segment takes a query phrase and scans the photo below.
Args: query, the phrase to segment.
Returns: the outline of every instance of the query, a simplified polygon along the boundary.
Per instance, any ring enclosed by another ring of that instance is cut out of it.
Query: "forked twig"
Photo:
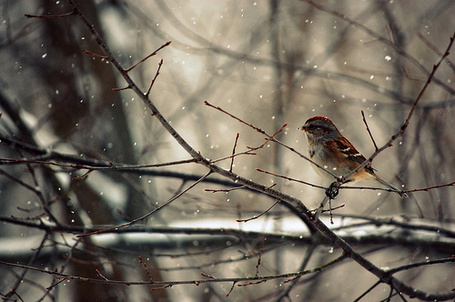
[[[156,55],[160,50],[170,45],[171,43],[171,41],[168,41],[162,45],[152,53],[147,56],[129,68],[125,69],[125,72],[129,72],[133,69],[137,67],[139,65],[144,62],[151,57]]]
[[[260,145],[256,147],[246,146],[248,150],[246,151],[240,152],[236,154],[232,154],[229,156],[227,156],[213,160],[212,159],[212,163],[216,163],[223,160],[230,158],[232,159],[233,158],[242,155],[257,155],[257,153],[251,151],[255,151],[264,148],[270,141],[274,141],[274,137],[281,133],[287,125],[288,124],[284,124],[280,129],[273,134],[271,135],[266,134],[265,142]],[[232,172],[231,169],[230,172]]]

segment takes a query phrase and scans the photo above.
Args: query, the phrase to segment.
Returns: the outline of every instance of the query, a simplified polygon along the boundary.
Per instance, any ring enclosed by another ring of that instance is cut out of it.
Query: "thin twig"
[[[153,280],[152,276],[147,267],[147,263],[143,261],[142,257],[140,255],[139,257],[139,261],[143,268],[149,280],[153,282]]]
[[[161,59],[158,65],[158,67],[154,77],[152,80],[152,81],[147,91],[146,96],[148,97],[155,82],[159,74],[161,67],[163,64],[163,59]]]
[[[229,297],[229,296],[233,290],[237,282],[238,281],[234,281],[232,284],[232,285],[229,291],[225,296],[225,297]]]
[[[172,202],[180,197],[190,190],[205,179],[206,178],[213,172],[209,171],[208,173],[203,176],[197,181],[192,184],[184,190],[182,191],[178,194],[173,197],[165,203],[152,211],[146,214],[127,223],[122,224],[104,229],[89,233],[77,235],[77,237],[82,238],[84,238],[88,236],[95,235],[99,234],[126,227],[132,225],[149,217],[170,204]]]
[[[247,222],[256,219],[260,218],[262,216],[268,212],[280,202],[280,200],[276,200],[274,204],[273,204],[267,209],[258,215],[256,215],[252,217],[245,219],[236,219],[236,222]]]
[[[301,183],[315,188],[324,189],[325,191],[326,187],[318,185],[313,184],[308,182],[297,179],[283,175],[278,174],[271,172],[258,168],[256,168],[256,171],[270,175],[274,176],[290,181]]]
[[[252,124],[247,122],[236,116],[230,113],[218,106],[213,105],[207,101],[204,101],[204,104],[219,111],[244,124],[255,130],[260,133],[267,136],[268,137],[270,137],[265,131],[257,127]]]
[[[152,53],[147,56],[141,60],[140,61],[129,68],[125,69],[125,72],[129,72],[133,69],[135,68],[140,64],[144,62],[151,57],[156,55],[160,50],[170,45],[171,43],[171,41],[168,41],[162,45]]]
[[[265,138],[265,142],[260,145],[256,147],[246,146],[248,150],[235,154],[231,154],[231,155],[216,159],[211,161],[212,163],[216,163],[223,160],[235,157],[242,155],[257,155],[258,153],[251,151],[256,151],[263,148],[271,141],[273,141],[274,137],[281,133],[287,125],[288,124],[284,124],[280,129],[273,134],[271,135],[265,134],[268,136]],[[232,170],[228,171],[232,173]]]
[[[97,54],[93,52],[89,51],[85,49],[82,49],[82,51],[86,54],[90,55],[94,57],[99,58],[103,60],[108,60],[108,56]]]
[[[246,187],[244,186],[240,186],[236,187],[227,189],[204,189],[204,191],[209,192],[216,193],[221,192],[226,193],[236,190],[240,189],[244,189]]]
[[[267,236],[265,232],[261,247],[258,257],[257,263],[256,266],[256,271],[255,276],[256,278],[259,274],[259,269],[261,262],[262,257],[264,249],[264,246],[267,239]]]
[[[377,282],[376,282],[369,288],[365,291],[358,297],[354,300],[353,301],[353,302],[357,302],[359,301],[375,288],[382,283],[381,282],[379,279]]]
[[[417,37],[423,41],[426,45],[438,55],[441,56],[442,54],[437,47],[428,40],[421,32],[417,32]],[[455,72],[455,64],[448,58],[446,58],[447,64],[448,62],[447,66],[452,69],[453,72]]]
[[[93,161],[87,160],[86,163],[88,164],[68,164],[58,163],[44,160],[42,159],[47,159],[52,160],[54,156],[50,155],[46,155],[37,159],[24,159],[4,158],[0,158],[0,165],[5,164],[35,164],[55,166],[67,168],[79,169],[98,170],[116,170],[133,169],[154,168],[179,165],[182,164],[194,163],[197,160],[193,159],[188,159],[176,161],[155,164],[141,165],[116,165],[111,162],[103,161]],[[81,161],[80,157],[73,157],[73,155],[59,154],[65,158],[60,158],[60,156],[55,157],[60,160],[69,162],[74,159],[76,161]]]
[[[365,124],[367,131],[374,145],[375,149],[376,152],[378,149],[378,147],[374,139],[367,122],[365,116],[364,112],[362,109],[361,112],[364,124]]]
[[[234,161],[235,157],[234,157],[238,141],[239,137],[239,133],[237,133],[236,136],[233,148],[231,157],[231,161],[229,171],[232,172]]]
[[[71,12],[62,14],[46,15],[38,15],[28,14],[24,14],[25,17],[30,18],[36,18],[49,19],[53,19],[67,17],[71,16],[76,15],[76,11],[74,8]]]
[[[395,274],[402,271],[411,269],[424,266],[437,264],[450,263],[454,263],[455,261],[454,257],[447,257],[449,258],[444,258],[432,260],[426,260],[422,262],[419,262],[406,265],[403,265],[396,268],[390,269],[387,271],[391,274]]]
[[[131,86],[126,86],[128,87],[118,88],[112,88],[112,91],[116,92],[123,91],[130,89],[131,89]]]
[[[98,276],[107,281],[109,281],[109,279],[102,274],[98,269],[95,269],[96,272]]]

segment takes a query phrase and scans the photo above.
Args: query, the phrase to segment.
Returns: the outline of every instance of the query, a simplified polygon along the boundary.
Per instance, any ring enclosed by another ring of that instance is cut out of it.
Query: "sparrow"
[[[303,126],[298,129],[305,132],[308,142],[308,150],[310,158],[317,164],[323,167],[334,174],[338,178],[346,176],[363,163],[366,159],[349,141],[347,138],[342,135],[333,122],[329,118],[322,116],[315,116],[308,119]],[[377,175],[374,168],[369,163],[348,179],[348,182],[363,181],[370,181],[379,183],[388,188],[402,197],[407,197],[407,194],[398,189]],[[324,178],[328,177],[333,181],[333,176],[316,166],[312,165],[316,172]]]

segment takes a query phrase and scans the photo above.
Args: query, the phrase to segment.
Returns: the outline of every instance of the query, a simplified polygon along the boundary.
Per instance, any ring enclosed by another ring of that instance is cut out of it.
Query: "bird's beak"
[[[307,127],[306,126],[302,126],[298,128],[297,129],[301,131],[306,131]]]

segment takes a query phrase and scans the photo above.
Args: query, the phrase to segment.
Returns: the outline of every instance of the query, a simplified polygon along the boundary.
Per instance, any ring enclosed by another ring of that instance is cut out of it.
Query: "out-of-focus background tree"
[[[379,279],[346,257],[336,245],[316,240],[295,213],[279,204],[259,218],[245,223],[234,221],[261,214],[276,202],[273,198],[244,188],[221,193],[206,190],[230,189],[237,184],[213,174],[167,206],[129,228],[83,238],[75,237],[87,228],[115,226],[152,212],[208,172],[194,162],[142,169],[136,165],[168,163],[192,158],[157,121],[138,96],[124,82],[78,17],[26,18],[24,14],[54,16],[72,12],[67,0],[1,1],[0,51],[0,160],[0,293],[6,301],[324,301],[351,301],[364,294],[367,301],[410,299],[386,285],[373,286]],[[127,69],[167,42],[172,43],[127,73],[145,93],[163,60],[149,97],[177,132],[204,157],[214,160],[231,155],[238,132],[237,153],[264,143],[264,135],[203,103],[207,101],[271,134],[288,124],[275,138],[306,155],[306,140],[297,128],[313,115],[327,115],[366,157],[376,151],[362,120],[362,109],[376,143],[381,146],[401,127],[436,62],[441,58],[455,29],[455,1],[205,1],[83,0],[75,2],[109,47],[116,59]],[[342,190],[331,206],[346,205],[333,211],[334,230],[360,253],[379,267],[395,267],[453,256],[455,248],[454,202],[455,192],[452,186],[440,186],[455,181],[455,114],[454,55],[449,55],[441,64],[419,104],[404,135],[373,160],[380,176],[411,192],[409,198],[401,199],[394,194],[378,190]],[[232,169],[235,173],[300,199],[309,208],[316,208],[325,195],[324,190],[257,171],[259,169],[327,187],[329,182],[318,177],[307,160],[271,141],[253,155],[236,156]],[[403,271],[397,275],[403,282],[429,293],[449,291],[454,288],[455,266],[447,262]],[[339,260],[313,274],[276,278],[260,283],[241,279],[250,276],[272,276],[320,267],[335,259]],[[171,287],[148,284],[125,287],[105,281],[170,281]],[[176,280],[238,278],[233,281],[186,285],[172,284]],[[97,279],[100,283],[61,277],[44,271]],[[229,170],[231,158],[216,163]],[[82,163],[94,169],[79,169]],[[431,189],[411,193],[418,188]],[[115,168],[133,165],[125,170]],[[331,225],[327,215],[323,221]]]

